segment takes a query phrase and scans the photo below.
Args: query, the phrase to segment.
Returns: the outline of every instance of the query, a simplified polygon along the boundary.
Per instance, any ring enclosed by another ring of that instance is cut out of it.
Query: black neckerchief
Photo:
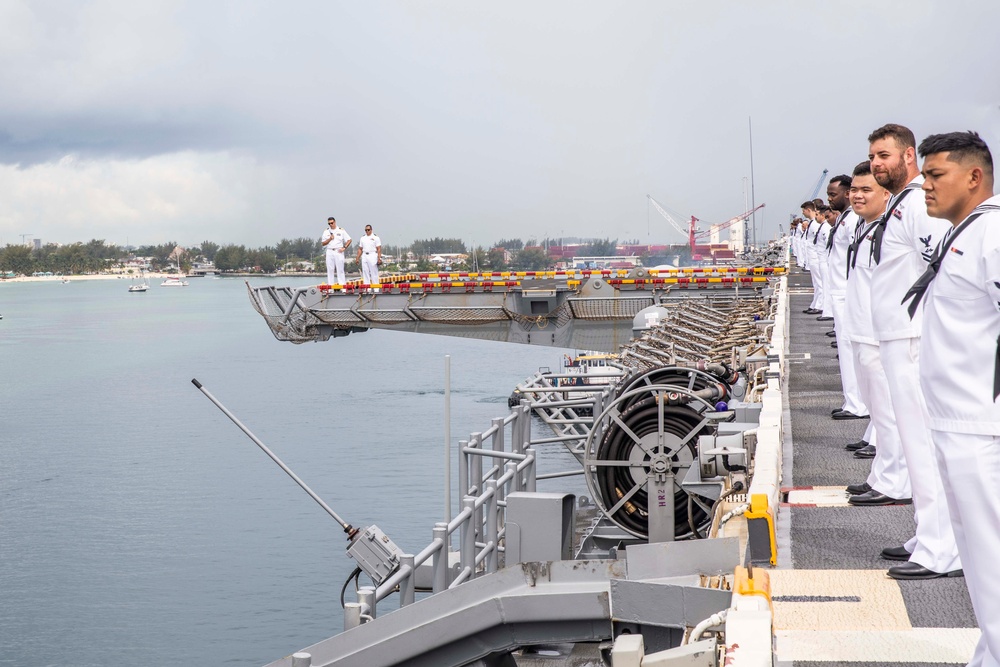
[[[855,236],[848,248],[847,257],[847,273],[849,274],[851,269],[856,268],[856,263],[858,255],[858,250],[863,239],[870,233],[873,228],[881,222],[882,218],[880,217],[870,223],[866,223],[863,218],[860,218],[855,230]]]
[[[835,235],[837,230],[841,225],[844,220],[851,209],[849,208],[841,213],[832,229],[827,242],[826,247],[828,252],[832,250]]]
[[[881,259],[881,250],[884,233],[887,222],[897,207],[910,192],[921,187],[918,183],[910,182],[892,203],[880,219],[875,224],[871,250],[872,256],[876,264],[879,264]]]
[[[975,211],[959,225],[953,228],[938,245],[932,256],[928,266],[923,273],[909,289],[903,298],[901,305],[912,299],[907,309],[912,321],[918,307],[931,283],[937,275],[944,257],[954,242],[963,231],[969,227],[972,222],[982,215],[985,211]]]
[[[814,235],[813,242],[815,246],[818,242],[818,234],[820,233],[822,226],[823,223],[819,223],[819,225]]]
[[[912,319],[927,290],[939,271],[942,261],[959,235],[983,214],[992,211],[1000,211],[1000,206],[988,205],[977,207],[960,225],[956,227],[941,241],[931,259],[929,266],[908,291],[900,304],[905,304],[908,299],[913,299],[908,308],[908,313]],[[1000,395],[1000,337],[998,337],[994,361],[993,401]]]

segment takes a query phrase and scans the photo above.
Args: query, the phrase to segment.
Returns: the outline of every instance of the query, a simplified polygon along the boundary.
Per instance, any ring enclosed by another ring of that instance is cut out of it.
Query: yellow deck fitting
[[[751,560],[756,562],[767,560],[772,566],[777,564],[777,548],[774,524],[774,511],[769,504],[768,495],[759,493],[751,495],[750,509],[744,514],[747,521],[750,553]]]
[[[766,599],[773,611],[770,578],[769,573],[761,568],[754,568],[750,569],[742,566],[736,566],[734,573],[734,584],[733,589],[735,593],[744,596],[760,596]]]

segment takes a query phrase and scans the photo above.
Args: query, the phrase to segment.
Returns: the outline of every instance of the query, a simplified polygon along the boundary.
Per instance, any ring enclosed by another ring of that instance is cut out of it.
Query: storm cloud
[[[646,193],[679,212],[713,222],[738,214],[751,198],[768,204],[758,219],[760,236],[771,236],[812,190],[823,168],[846,173],[867,154],[867,133],[888,121],[906,124],[920,137],[936,132],[975,128],[995,149],[1000,143],[1000,66],[991,29],[1000,17],[996,3],[909,1],[817,3],[792,2],[469,3],[179,2],[0,2],[0,243],[17,242],[23,232],[56,243],[102,238],[115,242],[211,241],[263,245],[285,237],[318,236],[327,215],[335,215],[352,231],[370,222],[389,244],[430,236],[456,236],[485,245],[501,238],[578,235],[676,242],[683,240],[647,207]],[[753,128],[754,172],[750,172],[749,121]]]

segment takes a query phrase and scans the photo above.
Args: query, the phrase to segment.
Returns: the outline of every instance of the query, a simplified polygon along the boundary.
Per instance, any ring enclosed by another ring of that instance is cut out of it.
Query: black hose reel
[[[691,368],[668,367],[655,369],[622,382],[622,390],[597,420],[586,444],[584,467],[589,491],[605,515],[620,527],[634,536],[653,541],[666,541],[703,536],[710,525],[712,501],[690,493],[680,485],[692,465],[698,465],[697,444],[700,436],[715,434],[717,427],[713,414],[728,397],[728,384],[717,377]]]

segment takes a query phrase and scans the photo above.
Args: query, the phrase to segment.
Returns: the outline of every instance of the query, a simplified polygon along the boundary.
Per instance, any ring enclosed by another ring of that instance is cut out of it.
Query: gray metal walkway
[[[435,667],[464,664],[515,666],[522,663],[506,653],[523,645],[587,642],[593,643],[612,638],[612,620],[620,624],[639,624],[650,629],[650,642],[658,629],[665,642],[678,642],[684,628],[730,606],[732,591],[702,587],[700,572],[712,575],[730,574],[740,558],[737,539],[632,546],[624,559],[523,563],[433,595],[390,613],[376,623],[364,624],[303,649],[312,667],[383,665],[406,665],[412,667]],[[272,663],[267,667],[295,667],[294,654]]]
[[[836,490],[810,487],[840,487],[866,479],[870,461],[855,459],[843,446],[861,438],[868,420],[833,421],[829,411],[842,405],[837,354],[826,334],[831,325],[803,313],[812,297],[810,274],[795,269],[789,276],[791,321],[788,363],[788,386],[794,462],[790,469],[786,460],[783,486],[804,490],[787,496],[795,504],[784,509],[790,511],[791,571],[772,571],[778,656],[782,663],[823,667],[838,665],[924,665],[965,664],[979,635],[964,579],[896,582],[883,574],[890,564],[877,556],[883,547],[902,544],[914,531],[912,506],[862,508],[846,505],[846,492],[838,500]],[[812,501],[833,506],[808,506]]]
[[[618,271],[532,272],[509,274],[420,274],[418,281],[386,283],[375,286],[358,284],[285,287],[247,285],[251,302],[279,340],[298,343],[326,340],[376,328],[546,346],[614,352],[633,338],[633,318],[651,307],[690,303],[696,296],[710,305],[759,295],[771,277],[783,273],[783,267],[762,266]]]

